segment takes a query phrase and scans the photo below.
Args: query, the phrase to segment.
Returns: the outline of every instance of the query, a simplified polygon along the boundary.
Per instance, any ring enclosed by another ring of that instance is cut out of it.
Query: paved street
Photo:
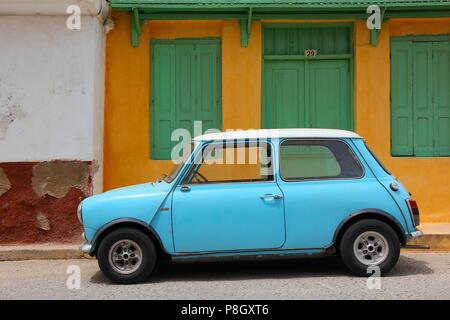
[[[403,253],[397,266],[389,276],[381,278],[381,289],[367,289],[366,278],[358,278],[350,276],[337,259],[331,258],[257,262],[182,264],[161,264],[152,278],[146,284],[122,286],[112,284],[100,273],[96,260],[52,260],[9,262],[0,262],[0,299],[176,299],[352,299],[450,299],[450,253]],[[68,276],[66,272],[69,265],[79,265],[81,272],[81,289],[67,290],[66,281]]]

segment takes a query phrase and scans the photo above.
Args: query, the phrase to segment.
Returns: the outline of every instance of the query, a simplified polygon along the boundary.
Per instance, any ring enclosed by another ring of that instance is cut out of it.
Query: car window
[[[345,142],[338,140],[286,140],[281,144],[280,151],[280,171],[281,177],[285,180],[322,179],[343,178],[360,178],[363,174],[363,169],[355,155]]]
[[[238,182],[245,182],[268,181],[273,180],[272,159],[272,151],[269,143],[263,142],[228,143],[213,143],[203,148],[201,158],[195,161],[196,165],[193,166],[183,183],[196,184]]]

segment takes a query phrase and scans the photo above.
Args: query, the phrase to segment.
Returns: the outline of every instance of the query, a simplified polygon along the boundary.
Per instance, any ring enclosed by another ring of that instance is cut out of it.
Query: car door
[[[280,179],[279,184],[284,194],[286,216],[287,236],[286,242],[283,248],[292,249],[324,248],[330,245],[339,226],[348,216],[364,209],[385,207],[388,200],[386,191],[358,157],[352,148],[352,142],[339,139],[286,139],[280,143],[279,173]]]
[[[174,190],[172,201],[173,233],[175,248],[177,253],[271,249],[281,247],[285,240],[284,203],[282,193],[274,179],[272,164],[272,149],[270,143],[266,141],[255,144],[248,141],[244,143],[213,143],[203,147],[201,155],[192,166],[184,179]]]

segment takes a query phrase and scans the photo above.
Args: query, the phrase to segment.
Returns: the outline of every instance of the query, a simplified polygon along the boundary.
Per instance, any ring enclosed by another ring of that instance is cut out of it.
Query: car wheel
[[[105,236],[101,242],[98,249],[97,256],[98,263],[101,270],[107,278],[116,283],[125,284],[144,282],[149,277],[155,266],[157,258],[155,247],[150,238],[144,233],[139,230],[132,228],[121,228],[113,231]]]
[[[395,231],[388,225],[381,221],[373,219],[366,219],[358,222],[350,226],[345,232],[340,242],[339,250],[340,256],[343,262],[350,271],[356,275],[361,276],[371,276],[378,266],[380,275],[386,274],[394,267],[398,260],[400,253],[400,241]]]

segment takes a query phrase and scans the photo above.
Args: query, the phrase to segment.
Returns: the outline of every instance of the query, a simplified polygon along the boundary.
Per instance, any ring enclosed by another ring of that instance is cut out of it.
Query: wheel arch
[[[365,209],[349,215],[339,224],[334,234],[333,239],[333,246],[337,251],[341,239],[346,230],[353,224],[362,220],[369,219],[375,219],[384,222],[390,226],[394,230],[398,237],[401,245],[405,245],[407,240],[404,229],[400,223],[391,215],[388,213],[378,209]]]
[[[99,244],[107,234],[114,230],[122,228],[129,227],[139,230],[148,235],[154,244],[157,251],[158,257],[168,257],[169,253],[165,250],[161,240],[157,233],[151,226],[140,220],[131,218],[121,218],[112,221],[106,224],[99,229],[94,236],[91,242],[92,246],[90,256],[96,256]]]

